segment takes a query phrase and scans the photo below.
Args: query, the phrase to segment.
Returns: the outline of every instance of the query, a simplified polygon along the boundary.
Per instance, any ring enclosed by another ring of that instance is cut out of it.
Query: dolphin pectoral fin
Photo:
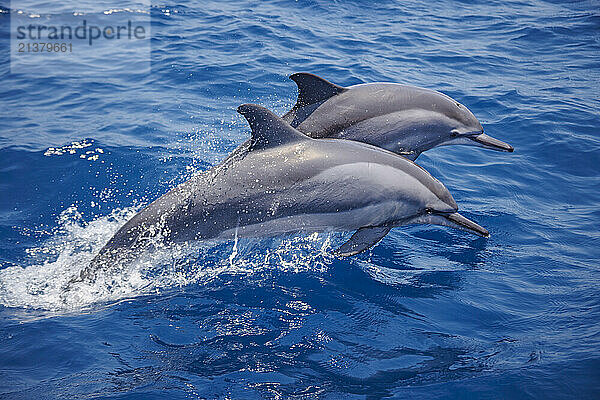
[[[357,230],[348,241],[336,250],[336,254],[345,257],[355,255],[373,246],[377,243],[390,231],[391,227],[385,226],[377,226],[375,227],[363,227]]]
[[[337,85],[330,82],[313,74],[307,73],[296,73],[289,76],[289,78],[296,82],[299,92],[297,102],[295,107],[302,107],[322,101],[326,100],[334,96],[344,92],[349,89]]]
[[[492,137],[484,133],[480,133],[482,134],[468,137],[479,146],[498,151],[513,152],[514,148],[510,145],[506,143]]]

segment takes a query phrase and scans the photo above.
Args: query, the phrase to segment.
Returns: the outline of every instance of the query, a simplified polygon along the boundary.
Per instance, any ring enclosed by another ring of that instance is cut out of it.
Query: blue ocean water
[[[600,112],[600,4],[596,1],[564,2],[544,1],[394,2],[344,1],[242,1],[231,3],[196,1],[151,5],[151,73],[119,72],[120,60],[114,60],[115,72],[104,76],[34,76],[9,69],[8,36],[11,12],[42,19],[49,3],[29,0],[2,4],[0,20],[0,395],[2,399],[53,399],[100,398],[123,399],[268,398],[327,399],[428,398],[600,398],[600,233]],[[380,81],[401,82],[443,91],[469,107],[491,135],[514,145],[516,153],[508,154],[461,146],[438,148],[423,154],[417,161],[450,189],[464,214],[487,228],[492,236],[486,240],[436,226],[395,228],[376,248],[352,258],[337,259],[331,252],[349,235],[329,233],[224,243],[208,248],[194,245],[176,247],[65,295],[61,288],[134,212],[193,174],[215,165],[249,136],[248,126],[235,110],[239,104],[255,101],[281,114],[295,103],[296,87],[286,76],[295,72],[313,72],[341,85]],[[96,3],[86,0],[77,7],[57,3],[55,19]]]

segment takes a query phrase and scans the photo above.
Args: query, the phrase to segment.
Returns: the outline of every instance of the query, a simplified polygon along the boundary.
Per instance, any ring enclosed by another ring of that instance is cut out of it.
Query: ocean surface
[[[74,4],[2,0],[0,20],[0,399],[377,399],[381,398],[600,399],[600,2],[574,2],[493,0],[417,2],[367,1],[264,1],[155,3],[145,9],[111,7],[89,0]],[[64,292],[65,283],[82,269],[110,237],[136,211],[197,172],[211,168],[250,136],[247,123],[235,110],[241,103],[256,102],[282,114],[294,104],[298,90],[288,76],[295,72],[312,72],[343,86],[386,80],[440,90],[471,108],[489,134],[516,147],[512,155],[466,146],[442,147],[423,154],[417,161],[448,187],[465,215],[490,230],[487,240],[442,227],[418,226],[395,228],[372,250],[351,258],[337,258],[332,253],[350,233],[326,233],[170,247],[123,270],[103,274],[96,283]],[[102,15],[106,18],[150,12],[151,23],[150,71],[125,69],[125,58],[111,60],[113,69],[102,76],[58,70],[36,75],[20,69],[10,71],[9,32],[11,14],[36,20]]]

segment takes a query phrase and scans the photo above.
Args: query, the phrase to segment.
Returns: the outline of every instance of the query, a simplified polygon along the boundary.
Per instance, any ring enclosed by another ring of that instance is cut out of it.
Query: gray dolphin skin
[[[93,279],[97,270],[132,259],[153,242],[180,242],[196,240],[225,239],[236,237],[261,237],[290,233],[325,231],[357,231],[337,252],[342,256],[354,255],[374,245],[394,227],[409,224],[437,224],[464,230],[487,238],[488,231],[457,213],[457,204],[444,185],[415,163],[386,150],[366,144],[347,140],[309,138],[267,109],[257,105],[247,104],[239,107],[237,111],[247,119],[252,130],[251,137],[223,162],[211,169],[195,176],[162,196],[129,220],[109,241],[80,276],[81,281]]]
[[[483,133],[483,127],[469,109],[450,97],[437,91],[411,86],[393,83],[371,83],[345,87],[341,87],[315,75],[307,73],[296,73],[289,77],[297,83],[299,95],[296,105],[282,118],[300,131],[314,138],[336,138],[353,140],[370,144],[386,149],[414,160],[423,152],[438,146],[459,144],[479,146],[499,151],[512,152],[514,147]]]

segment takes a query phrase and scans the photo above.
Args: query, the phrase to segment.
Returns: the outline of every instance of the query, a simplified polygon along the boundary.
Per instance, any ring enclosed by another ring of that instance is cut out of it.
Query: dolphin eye
[[[456,105],[459,109],[461,106],[461,104],[457,102],[456,101]]]

